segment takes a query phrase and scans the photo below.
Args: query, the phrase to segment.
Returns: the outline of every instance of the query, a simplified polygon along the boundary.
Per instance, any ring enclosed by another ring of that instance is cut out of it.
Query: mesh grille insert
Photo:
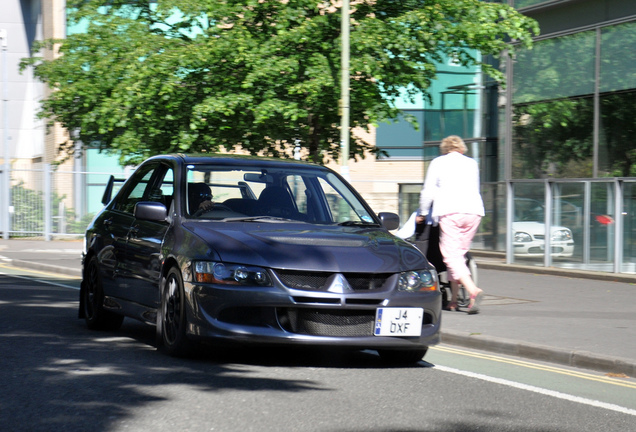
[[[309,309],[281,308],[277,311],[280,324],[285,330],[293,333],[320,336],[348,337],[367,336],[373,335],[375,316],[375,311],[364,311],[358,310],[350,311],[315,309]]]
[[[275,270],[276,273],[284,285],[294,289],[313,291],[327,291],[332,280],[338,273],[313,272],[286,270]],[[367,292],[382,289],[389,278],[394,275],[391,273],[373,274],[363,273],[344,273],[343,275],[353,291],[362,291]]]
[[[381,289],[388,279],[393,274],[374,274],[352,273],[346,273],[345,277],[355,292],[356,291],[371,291]]]
[[[276,270],[276,273],[284,284],[289,287],[295,289],[315,291],[322,291],[327,289],[326,284],[328,279],[331,275],[331,273],[312,272]]]

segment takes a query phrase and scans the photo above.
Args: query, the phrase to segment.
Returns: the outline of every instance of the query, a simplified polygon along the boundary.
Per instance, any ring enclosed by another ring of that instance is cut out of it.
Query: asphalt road
[[[504,264],[500,254],[482,254],[477,259],[479,266],[479,284],[486,292],[481,314],[468,316],[464,313],[443,313],[442,338],[445,343],[523,357],[636,377],[636,307],[631,300],[636,284],[636,275],[578,271],[571,269],[549,268]],[[13,266],[61,275],[80,276],[82,242],[75,240],[40,241],[36,240],[0,240],[0,266]]]
[[[127,319],[119,332],[90,332],[77,317],[77,280],[40,275],[47,283],[0,274],[0,369],[3,375],[0,396],[0,424],[3,431],[301,431],[514,431],[518,432],[633,431],[636,417],[635,401],[620,405],[594,398],[615,389],[617,384],[608,384],[591,396],[589,380],[574,379],[574,384],[557,388],[575,393],[570,395],[544,388],[557,379],[552,371],[531,379],[527,367],[503,367],[492,359],[471,360],[468,356],[433,350],[420,365],[406,368],[386,367],[374,352],[348,353],[261,349],[219,350],[207,346],[191,359],[175,359],[155,350],[154,328]],[[635,387],[633,379],[618,378],[616,382]]]

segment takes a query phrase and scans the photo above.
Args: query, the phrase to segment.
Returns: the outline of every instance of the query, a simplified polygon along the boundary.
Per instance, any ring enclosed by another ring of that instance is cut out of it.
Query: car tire
[[[85,270],[85,278],[82,297],[82,305],[87,328],[94,330],[107,330],[114,331],[120,328],[124,320],[124,316],[105,310],[103,306],[104,300],[104,295],[98,261],[96,257],[92,257],[89,262]]]
[[[185,295],[182,276],[180,272],[176,267],[171,268],[166,277],[162,288],[161,305],[161,342],[164,351],[173,356],[182,357],[189,355],[191,352],[192,345],[186,334],[187,319],[186,318],[186,307]]]
[[[427,352],[427,348],[422,349],[410,350],[378,350],[378,354],[379,354],[383,362],[393,365],[405,365],[414,364],[422,360]]]

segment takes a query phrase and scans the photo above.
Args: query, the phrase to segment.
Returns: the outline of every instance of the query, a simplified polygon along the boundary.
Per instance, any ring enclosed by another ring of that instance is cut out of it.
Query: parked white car
[[[512,225],[513,233],[513,247],[515,256],[531,257],[543,257],[545,253],[545,239],[546,229],[545,224],[540,221],[544,220],[544,207],[539,201],[531,199],[517,198],[515,201],[515,220]],[[572,257],[574,250],[574,242],[571,230],[567,227],[555,225],[551,227],[551,233],[550,244],[552,257]]]
[[[545,252],[545,224],[540,222],[528,221],[523,222],[513,222],[512,226],[513,230],[513,244],[515,256],[540,257],[544,256]],[[572,257],[574,249],[574,243],[571,230],[562,226],[551,226],[551,252],[553,257]]]

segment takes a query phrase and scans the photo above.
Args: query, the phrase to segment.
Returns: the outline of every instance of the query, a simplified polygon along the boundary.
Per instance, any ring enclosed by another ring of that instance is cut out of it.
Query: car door
[[[129,253],[127,244],[134,221],[134,209],[136,204],[143,200],[158,166],[149,165],[140,167],[126,183],[113,201],[110,211],[104,213],[102,222],[103,230],[104,245],[99,253],[100,264],[102,268],[104,291],[106,295],[126,300],[130,300],[132,296],[130,286],[131,270]]]
[[[128,234],[126,257],[126,277],[128,281],[128,291],[127,298],[136,303],[155,308],[159,305],[159,286],[163,262],[163,240],[170,225],[168,221],[154,221],[135,219]],[[174,191],[174,170],[166,165],[161,164],[155,171],[147,191],[143,198],[144,202],[155,202],[165,205],[168,211],[173,201]]]
[[[103,276],[104,293],[108,296],[124,299],[128,299],[128,279],[126,275],[126,264],[129,260],[127,256],[127,244],[130,231],[135,219],[133,214],[136,203],[142,200],[156,167],[150,166],[142,166],[135,172],[122,188],[114,199],[109,211],[103,213],[101,222],[103,245],[98,255]]]

